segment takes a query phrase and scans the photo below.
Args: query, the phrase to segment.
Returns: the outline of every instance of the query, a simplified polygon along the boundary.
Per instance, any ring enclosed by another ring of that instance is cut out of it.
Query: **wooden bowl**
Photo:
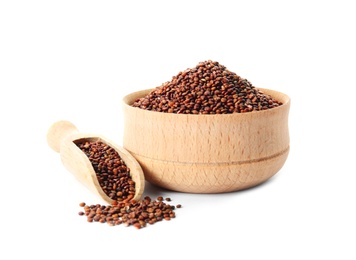
[[[288,116],[290,107],[290,98],[281,92],[265,89],[260,89],[266,94],[270,95],[284,104],[272,109],[255,112],[211,115],[176,114],[150,111],[131,106],[135,100],[148,94],[152,89],[148,89],[129,94],[123,98],[124,124],[124,132],[123,147],[132,154],[142,167],[146,180],[151,183],[170,190],[192,193],[221,193],[235,191],[253,187],[266,181],[278,172],[284,164],[288,156],[289,148]]]

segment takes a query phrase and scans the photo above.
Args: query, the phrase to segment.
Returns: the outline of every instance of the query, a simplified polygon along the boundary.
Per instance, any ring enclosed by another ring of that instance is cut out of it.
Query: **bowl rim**
[[[270,109],[240,113],[215,114],[188,114],[168,113],[162,112],[143,109],[137,107],[133,107],[129,102],[132,98],[132,96],[137,96],[140,92],[140,98],[157,88],[152,88],[135,91],[125,95],[122,99],[122,103],[124,108],[133,109],[139,109],[143,113],[151,113],[159,115],[187,117],[207,117],[211,118],[216,117],[229,117],[235,116],[233,117],[240,116],[240,117],[247,116],[252,116],[257,114],[260,115],[263,113],[269,113],[273,111],[278,111],[282,109],[289,108],[291,101],[290,96],[282,92],[276,90],[264,88],[259,88],[255,88],[262,91],[262,92],[274,97],[274,93],[275,94],[282,96],[285,101],[282,105]],[[273,94],[270,94],[271,91]]]

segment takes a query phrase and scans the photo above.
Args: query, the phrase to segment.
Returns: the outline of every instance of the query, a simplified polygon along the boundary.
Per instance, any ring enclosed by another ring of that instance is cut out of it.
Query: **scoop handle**
[[[50,147],[55,151],[59,153],[60,151],[60,147],[63,140],[64,140],[71,135],[78,133],[78,130],[75,125],[70,122],[65,120],[61,120],[54,123],[49,129],[47,135],[47,142]]]

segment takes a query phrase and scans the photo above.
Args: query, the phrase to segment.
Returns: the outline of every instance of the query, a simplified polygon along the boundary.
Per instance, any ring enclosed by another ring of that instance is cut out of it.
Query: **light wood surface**
[[[62,162],[66,169],[70,172],[84,185],[91,191],[102,198],[106,202],[111,203],[112,199],[107,196],[102,189],[97,179],[96,174],[89,159],[76,144],[76,142],[80,142],[85,140],[90,141],[101,141],[106,144],[115,149],[126,164],[130,169],[131,176],[135,184],[136,193],[133,199],[135,200],[139,200],[143,194],[145,181],[143,172],[141,167],[132,155],[126,150],[103,136],[89,133],[79,133],[75,125],[68,121],[63,120],[54,123],[49,129],[47,135],[47,141],[49,146],[55,151],[59,153]]]
[[[266,93],[283,102],[283,105],[272,109],[256,112],[219,115],[197,115],[175,114],[149,111],[130,106],[136,98],[145,96],[151,89],[128,94],[123,100],[124,122],[124,135],[123,146],[137,159],[144,171],[146,180],[158,186],[177,191],[195,193],[218,193],[235,191],[255,186],[267,180],[279,171],[285,163],[289,153],[289,141],[288,118],[290,106],[290,98],[283,93],[271,90],[261,89]]]

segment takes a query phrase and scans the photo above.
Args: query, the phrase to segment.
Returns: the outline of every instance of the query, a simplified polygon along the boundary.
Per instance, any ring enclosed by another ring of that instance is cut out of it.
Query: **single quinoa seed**
[[[282,102],[276,100],[270,96],[265,94],[260,90],[256,88],[248,81],[242,78],[235,73],[228,70],[222,65],[215,61],[208,60],[200,63],[193,68],[187,69],[172,77],[171,81],[165,82],[161,86],[157,87],[146,96],[135,100],[132,106],[147,110],[167,113],[188,114],[220,114],[243,113],[270,109],[282,105]]]
[[[102,189],[107,196],[114,200],[121,201],[129,200],[133,198],[135,194],[135,183],[131,177],[130,170],[115,149],[100,141],[87,141],[75,144],[86,154],[92,165],[96,174],[99,183]],[[86,204],[81,202],[80,204],[83,208]]]

